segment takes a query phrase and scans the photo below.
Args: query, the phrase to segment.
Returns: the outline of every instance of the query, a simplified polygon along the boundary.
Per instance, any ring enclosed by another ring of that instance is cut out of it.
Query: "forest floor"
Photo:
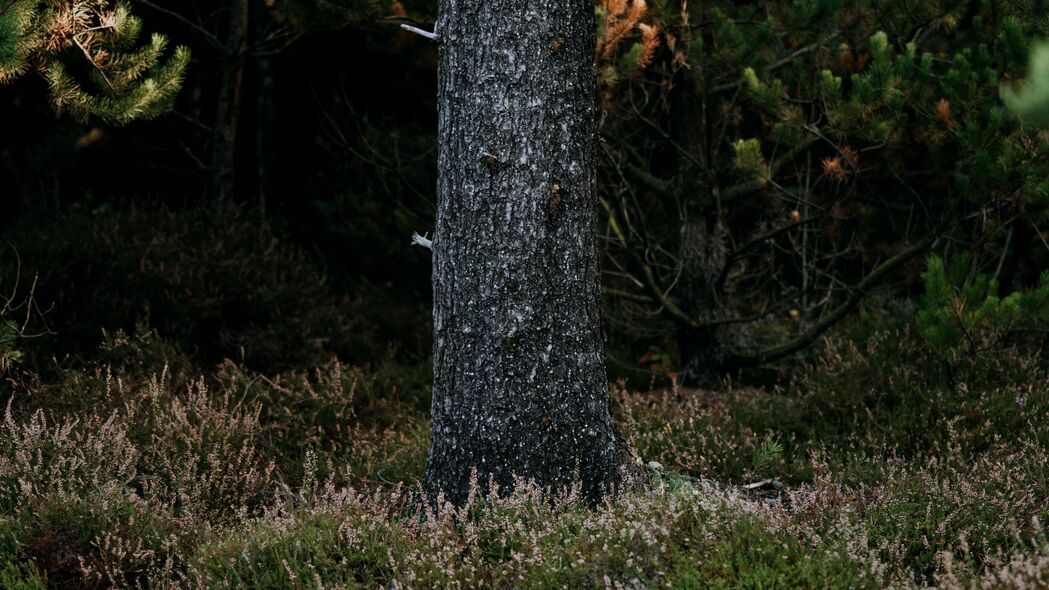
[[[1049,541],[1044,526],[1049,498],[1049,390],[1043,363],[1005,355],[955,366],[953,387],[945,385],[938,365],[924,360],[912,335],[886,331],[861,346],[833,339],[777,388],[614,390],[615,408],[625,436],[644,460],[663,464],[645,489],[631,490],[592,510],[567,493],[551,498],[525,485],[508,497],[475,502],[460,510],[420,506],[412,501],[427,447],[428,368],[385,364],[355,369],[332,362],[313,371],[264,376],[230,362],[203,372],[189,368],[151,335],[118,336],[109,343],[115,364],[56,369],[46,376],[10,375],[0,448],[0,588],[163,587],[306,588],[400,587],[709,588],[1048,587]],[[732,490],[771,477],[788,486],[764,502]],[[692,478],[715,480],[729,487],[707,488]]]

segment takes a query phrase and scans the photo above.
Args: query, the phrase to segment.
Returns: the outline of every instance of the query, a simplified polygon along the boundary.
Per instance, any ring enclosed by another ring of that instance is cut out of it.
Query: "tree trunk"
[[[680,363],[678,383],[690,387],[712,386],[721,375],[720,353],[716,330],[712,329],[698,329],[685,326],[678,326],[675,331]]]
[[[699,217],[697,212],[692,217],[681,222],[678,254],[680,267],[675,290],[676,303],[684,313],[698,322],[710,322],[718,319],[718,295],[715,291],[717,275],[725,261],[725,237],[718,234],[718,228],[709,229],[707,220]],[[679,356],[681,365],[679,375],[681,384],[694,387],[709,384],[717,375],[720,364],[720,349],[723,343],[719,341],[719,332],[716,328],[697,327],[678,322],[676,330]],[[712,193],[710,188],[699,183],[693,192],[697,201]],[[689,209],[700,210],[702,203],[691,202],[686,205]]]
[[[216,106],[216,112],[212,132],[212,149],[211,156],[212,176],[211,185],[213,197],[218,200],[232,199],[234,188],[236,134],[240,116],[245,57],[247,49],[248,37],[250,0],[233,0],[230,5],[229,25]]]
[[[594,499],[619,481],[623,447],[610,411],[601,314],[596,233],[595,20],[591,0],[441,0],[437,32],[440,37],[438,211],[433,249],[434,327],[434,380],[431,446],[424,478],[425,489],[460,505],[468,496],[472,469],[483,489],[491,477],[504,491],[512,486],[516,476],[547,486],[565,486],[579,475],[587,497]]]
[[[275,79],[273,68],[273,58],[269,53],[261,52],[254,58],[256,83],[255,152],[257,176],[258,205],[262,213],[266,211],[267,201],[272,191],[272,165],[275,160],[275,105],[274,101]],[[266,36],[268,27],[272,19],[267,7],[267,0],[256,0],[252,13],[254,22],[253,32],[256,45]]]

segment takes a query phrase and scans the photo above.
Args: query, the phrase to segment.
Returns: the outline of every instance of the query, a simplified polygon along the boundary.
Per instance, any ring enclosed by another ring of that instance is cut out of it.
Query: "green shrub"
[[[1042,273],[1037,287],[1029,291],[1017,291],[1000,298],[997,281],[982,274],[971,276],[969,257],[962,256],[947,266],[941,257],[933,255],[926,260],[927,268],[922,277],[926,292],[916,319],[918,332],[936,354],[952,365],[957,364],[961,357],[971,357],[1000,350],[1004,340],[1016,329],[1049,326],[1049,272]]]
[[[17,347],[20,330],[14,322],[0,315],[0,376],[6,373],[17,363],[22,360],[23,354]]]
[[[795,487],[786,496],[799,512],[791,525],[806,535],[826,535],[839,515],[848,515],[849,526],[863,530],[863,543],[888,577],[907,585],[945,575],[944,559],[979,576],[1003,555],[1024,549],[1021,541],[1039,533],[1039,524],[1030,520],[1049,505],[1049,478],[1044,467],[1049,458],[1049,428],[1042,418],[1049,410],[1049,375],[1039,357],[1016,348],[959,362],[953,387],[940,369],[941,359],[912,328],[874,335],[863,344],[831,338],[826,341],[816,363],[797,371],[790,386],[778,392],[737,387],[715,392],[679,389],[648,396],[620,392],[616,397],[627,437],[644,460],[654,460],[690,475],[739,484],[774,476]]]
[[[609,504],[591,510],[570,495],[550,496],[524,484],[509,497],[480,500],[480,496],[463,509],[428,509],[424,518],[401,518],[398,506],[411,495],[363,495],[351,492],[322,492],[313,502],[285,515],[282,520],[259,523],[201,546],[189,567],[194,584],[205,587],[234,586],[271,587],[303,585],[366,588],[377,586],[439,587],[603,588],[608,587],[708,587],[719,588],[878,587],[878,578],[840,548],[818,542],[815,547],[749,513],[739,500],[713,494],[705,501],[689,492],[676,493],[660,490],[615,498]]]
[[[274,527],[272,523],[263,523],[225,538],[221,537],[201,547],[190,567],[190,578],[201,587],[270,588],[293,586],[297,580],[311,587],[333,586],[339,583],[351,588],[376,588],[390,578],[388,551],[396,544],[388,528],[375,526],[360,526],[353,529],[353,538],[348,538],[346,523],[350,518],[332,515],[305,516],[284,527]]]
[[[6,527],[0,527],[0,588],[7,590],[45,590],[45,579],[32,562],[26,560],[20,556],[20,548],[17,539]]]

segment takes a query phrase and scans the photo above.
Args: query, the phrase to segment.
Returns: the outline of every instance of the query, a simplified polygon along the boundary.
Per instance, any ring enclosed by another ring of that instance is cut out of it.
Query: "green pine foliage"
[[[837,313],[875,267],[921,244],[980,243],[974,264],[981,273],[997,265],[1001,254],[1042,248],[1028,237],[1049,230],[1049,136],[1010,118],[1000,88],[1025,76],[1033,39],[1049,35],[1049,6],[1043,0],[971,1],[800,0],[773,2],[650,2],[640,22],[660,29],[661,50],[641,75],[602,76],[607,146],[604,173],[610,226],[629,225],[610,246],[609,256],[630,276],[611,280],[625,324],[633,335],[660,333],[677,343],[716,339],[715,349],[680,361],[705,363],[718,358],[766,359],[846,315]],[[645,34],[641,26],[614,37],[617,25],[640,3],[604,0],[599,38],[617,49],[598,54],[602,65],[633,57],[633,43]],[[1033,80],[1016,105],[1048,105],[1049,56],[1034,52],[1034,71],[1046,70],[1045,81]],[[866,289],[892,283],[916,288],[916,275],[897,269]],[[1020,272],[1023,285],[1038,278],[1007,257],[1007,272]],[[637,128],[659,128],[646,137]]]
[[[962,255],[947,265],[942,258],[934,255],[927,258],[927,268],[922,277],[926,292],[916,319],[917,330],[934,352],[948,362],[956,362],[962,358],[999,350],[1008,336],[1017,329],[1049,326],[1049,272],[1043,273],[1037,286],[1029,291],[1017,291],[1001,298],[997,281],[982,274],[968,278],[972,260]]]
[[[22,357],[22,353],[17,347],[19,335],[19,330],[17,324],[0,316],[0,376],[7,372],[13,365],[21,361]]]
[[[65,112],[81,120],[96,118],[109,124],[125,124],[134,120],[153,118],[168,111],[179,89],[190,55],[186,47],[178,47],[165,59],[168,42],[163,35],[153,34],[145,44],[139,42],[143,23],[131,13],[127,3],[104,0],[72,0],[61,2],[34,0],[13,0],[0,7],[0,84],[9,82],[31,70],[39,71],[48,83],[53,105],[59,112]]]
[[[44,576],[40,573],[32,562],[22,558],[19,554],[19,544],[13,534],[5,528],[0,528],[0,588],[7,590],[44,590],[46,586]]]
[[[738,171],[745,177],[749,179],[760,178],[767,174],[767,166],[761,150],[761,142],[756,139],[740,139],[733,144],[734,158],[734,164]]]
[[[774,71],[752,43],[740,48],[754,61],[744,71],[748,101],[770,122],[770,132],[778,125],[794,127],[793,134],[771,133],[763,141],[765,151],[781,153],[798,146],[783,139],[811,137],[817,124],[819,138],[863,151],[862,159],[891,165],[912,186],[917,185],[914,155],[924,150],[936,168],[951,171],[951,190],[943,192],[944,213],[956,213],[958,217],[942,215],[930,222],[951,223],[978,207],[997,212],[1005,208],[1026,213],[1032,209],[1014,206],[1041,200],[1030,189],[1046,171],[1046,139],[1012,126],[1004,116],[998,96],[999,81],[1017,76],[1026,61],[1026,40],[1044,30],[1044,19],[1023,23],[1019,18],[1028,2],[1009,2],[999,11],[981,11],[965,23],[969,3],[957,2],[921,3],[922,19],[903,16],[903,2],[889,2],[902,10],[887,10],[888,19],[869,19],[869,25],[881,27],[864,40],[822,46],[824,67],[817,60],[800,57]],[[825,38],[835,37],[842,18],[863,18],[861,2],[814,2],[799,4],[826,5],[822,10],[810,9],[816,15],[838,12],[835,20],[807,24]],[[787,101],[815,106],[820,116],[800,120],[782,105]],[[923,38],[920,22],[933,22],[931,32]],[[890,36],[885,30],[916,31],[911,35]],[[858,178],[861,170],[848,170],[851,178]],[[770,27],[777,17],[769,15]],[[1014,199],[1008,207],[1005,196]]]

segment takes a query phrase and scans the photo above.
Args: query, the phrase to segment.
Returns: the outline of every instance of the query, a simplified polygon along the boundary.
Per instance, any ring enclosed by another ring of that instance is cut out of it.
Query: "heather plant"
[[[151,470],[135,481],[144,497],[174,506],[176,515],[189,514],[216,524],[257,512],[273,492],[275,465],[257,450],[256,441],[262,429],[258,417],[259,405],[236,402],[228,393],[213,395],[202,380],[188,386],[184,395],[172,395],[162,378],[151,383],[143,400],[128,400],[124,418],[144,455],[141,462]]]
[[[67,375],[62,382],[19,381],[13,385],[0,436],[0,529],[9,535],[8,573],[59,587],[406,587],[925,587],[966,588],[992,579],[1012,588],[1045,575],[1044,508],[1049,502],[1049,428],[1041,418],[1049,411],[1045,363],[1019,349],[960,363],[953,388],[938,369],[940,360],[911,325],[893,323],[891,330],[871,330],[866,340],[829,338],[809,365],[797,365],[778,390],[725,385],[715,391],[675,387],[644,394],[617,388],[613,399],[625,436],[643,462],[656,461],[647,482],[614,495],[596,507],[580,501],[577,490],[546,491],[521,481],[508,496],[478,481],[466,507],[432,504],[416,490],[427,446],[425,367],[409,370],[383,364],[364,369],[331,361],[314,369],[268,375],[229,361],[202,380],[198,374],[139,374],[148,353],[124,369],[54,369]],[[758,494],[739,485],[771,479],[786,483],[786,489]],[[149,338],[128,337],[121,346],[160,346]]]
[[[0,500],[24,549],[57,585],[76,582],[100,587],[140,585],[149,573],[173,567],[175,550],[206,529],[261,513],[261,506],[279,490],[272,464],[258,456],[252,441],[258,430],[257,408],[243,407],[225,397],[211,395],[202,381],[187,387],[183,394],[171,391],[163,374],[144,384],[127,385],[110,375],[100,399],[121,398],[124,408],[105,415],[85,411],[76,416],[51,416],[41,408],[24,419],[17,419],[8,404],[0,446]],[[101,403],[98,411],[108,411],[107,404]]]
[[[787,495],[797,510],[802,501],[820,508],[791,526],[808,535],[821,534],[842,514],[850,527],[862,529],[866,548],[874,553],[886,575],[898,580],[933,579],[943,551],[976,572],[1040,532],[1030,516],[1043,513],[1048,497],[1044,491],[1049,431],[1040,419],[1049,408],[1044,364],[1015,352],[961,366],[953,389],[936,369],[939,357],[929,354],[921,338],[910,330],[880,335],[863,344],[831,340],[826,343],[816,364],[799,372],[789,390],[781,393],[750,389],[732,389],[717,393],[687,389],[669,390],[654,398],[622,393],[618,399],[631,441],[640,454],[693,476],[724,481],[749,481],[778,477],[798,487]],[[772,439],[783,443],[782,463],[755,470]]]
[[[1045,494],[1032,487],[1045,484],[1046,451],[1026,441],[1018,449],[995,445],[975,459],[966,459],[960,448],[941,462],[933,457],[924,458],[924,465],[904,465],[890,463],[883,476],[887,482],[869,489],[865,500],[858,502],[872,546],[876,547],[883,562],[893,564],[893,573],[900,577],[913,576],[930,578],[936,573],[944,553],[976,570],[988,566],[1003,555],[1024,549],[1025,543],[1043,533],[1039,521],[1031,518],[1044,514]]]
[[[53,495],[73,497],[85,496],[96,490],[104,494],[117,492],[126,488],[136,475],[136,466],[139,455],[116,416],[54,419],[49,418],[40,409],[27,420],[19,422],[13,418],[9,402],[4,418],[0,458],[0,505],[8,515],[33,510],[39,499]]]
[[[958,428],[965,452],[985,450],[996,438],[1012,441],[1028,420],[1049,403],[1042,384],[1047,374],[1038,359],[1015,354],[963,365],[958,372],[958,389],[952,390],[937,369],[938,358],[931,355],[912,328],[878,334],[861,345],[837,339],[827,340],[813,364],[796,368],[790,385],[779,391],[727,386],[718,392],[674,387],[647,396],[621,391],[617,394],[622,419],[637,437],[631,441],[641,454],[699,477],[732,481],[778,476],[807,481],[811,476],[807,466],[809,453],[828,444],[839,449],[861,449],[872,442],[891,441],[898,452],[910,456],[950,451],[948,422],[963,415],[965,428]],[[776,473],[754,471],[756,460],[768,455],[770,440],[781,446],[782,470]],[[861,483],[864,466],[856,464],[850,471]],[[910,358],[908,363],[889,362],[901,358]]]
[[[161,524],[147,504],[133,500],[127,493],[136,476],[141,454],[128,438],[126,431],[117,416],[50,419],[40,410],[23,422],[16,422],[8,406],[0,439],[0,504],[24,551],[36,566],[45,571],[50,584],[61,585],[95,577],[115,584],[126,575],[133,575],[154,558],[156,547],[164,541],[158,536],[175,527],[172,522]],[[113,543],[126,546],[118,554],[105,555]]]
[[[48,582],[52,587],[131,588],[144,586],[148,578],[173,567],[178,556],[197,534],[205,528],[206,522],[172,518],[164,507],[143,502],[124,494],[88,494],[76,497],[47,497],[40,502],[32,517],[23,517],[14,523],[25,555],[46,574]]]
[[[146,378],[155,374],[157,367],[168,367],[167,374],[181,377],[192,374],[193,361],[191,357],[182,350],[177,343],[162,337],[156,329],[149,327],[149,317],[143,317],[138,320],[130,332],[120,328],[113,330],[101,329],[101,341],[92,355],[92,361],[96,366],[105,367],[114,375],[126,379]]]
[[[789,535],[768,527],[742,499],[706,490],[709,495],[656,488],[651,494],[621,496],[595,509],[587,509],[570,490],[553,496],[522,481],[509,496],[476,493],[465,507],[428,507],[422,518],[398,519],[398,506],[409,495],[403,491],[380,495],[340,492],[330,488],[317,495],[314,503],[237,535],[229,545],[209,545],[190,568],[192,583],[204,585],[242,584],[254,586],[292,582],[339,587],[369,587],[378,582],[403,587],[613,587],[630,588],[668,584],[674,587],[727,587],[732,585],[819,586],[843,581],[856,587],[877,587],[875,576],[840,551],[824,546],[816,555]]]
[[[1023,550],[1006,555],[996,556],[984,570],[975,570],[963,561],[959,561],[950,553],[940,554],[940,566],[944,572],[941,581],[945,587],[970,589],[983,588],[1020,589],[1043,587],[1049,582],[1049,544],[1044,533],[1026,542]]]
[[[278,460],[282,473],[293,482],[302,476],[307,451],[314,452],[319,478],[336,477],[341,481],[378,483],[409,481],[421,472],[429,436],[429,423],[425,408],[428,404],[429,366],[392,368],[389,361],[382,362],[373,370],[345,366],[336,360],[310,371],[289,371],[269,378],[228,362],[221,366],[217,377],[220,386],[237,398],[258,406],[260,427],[257,446]]]

